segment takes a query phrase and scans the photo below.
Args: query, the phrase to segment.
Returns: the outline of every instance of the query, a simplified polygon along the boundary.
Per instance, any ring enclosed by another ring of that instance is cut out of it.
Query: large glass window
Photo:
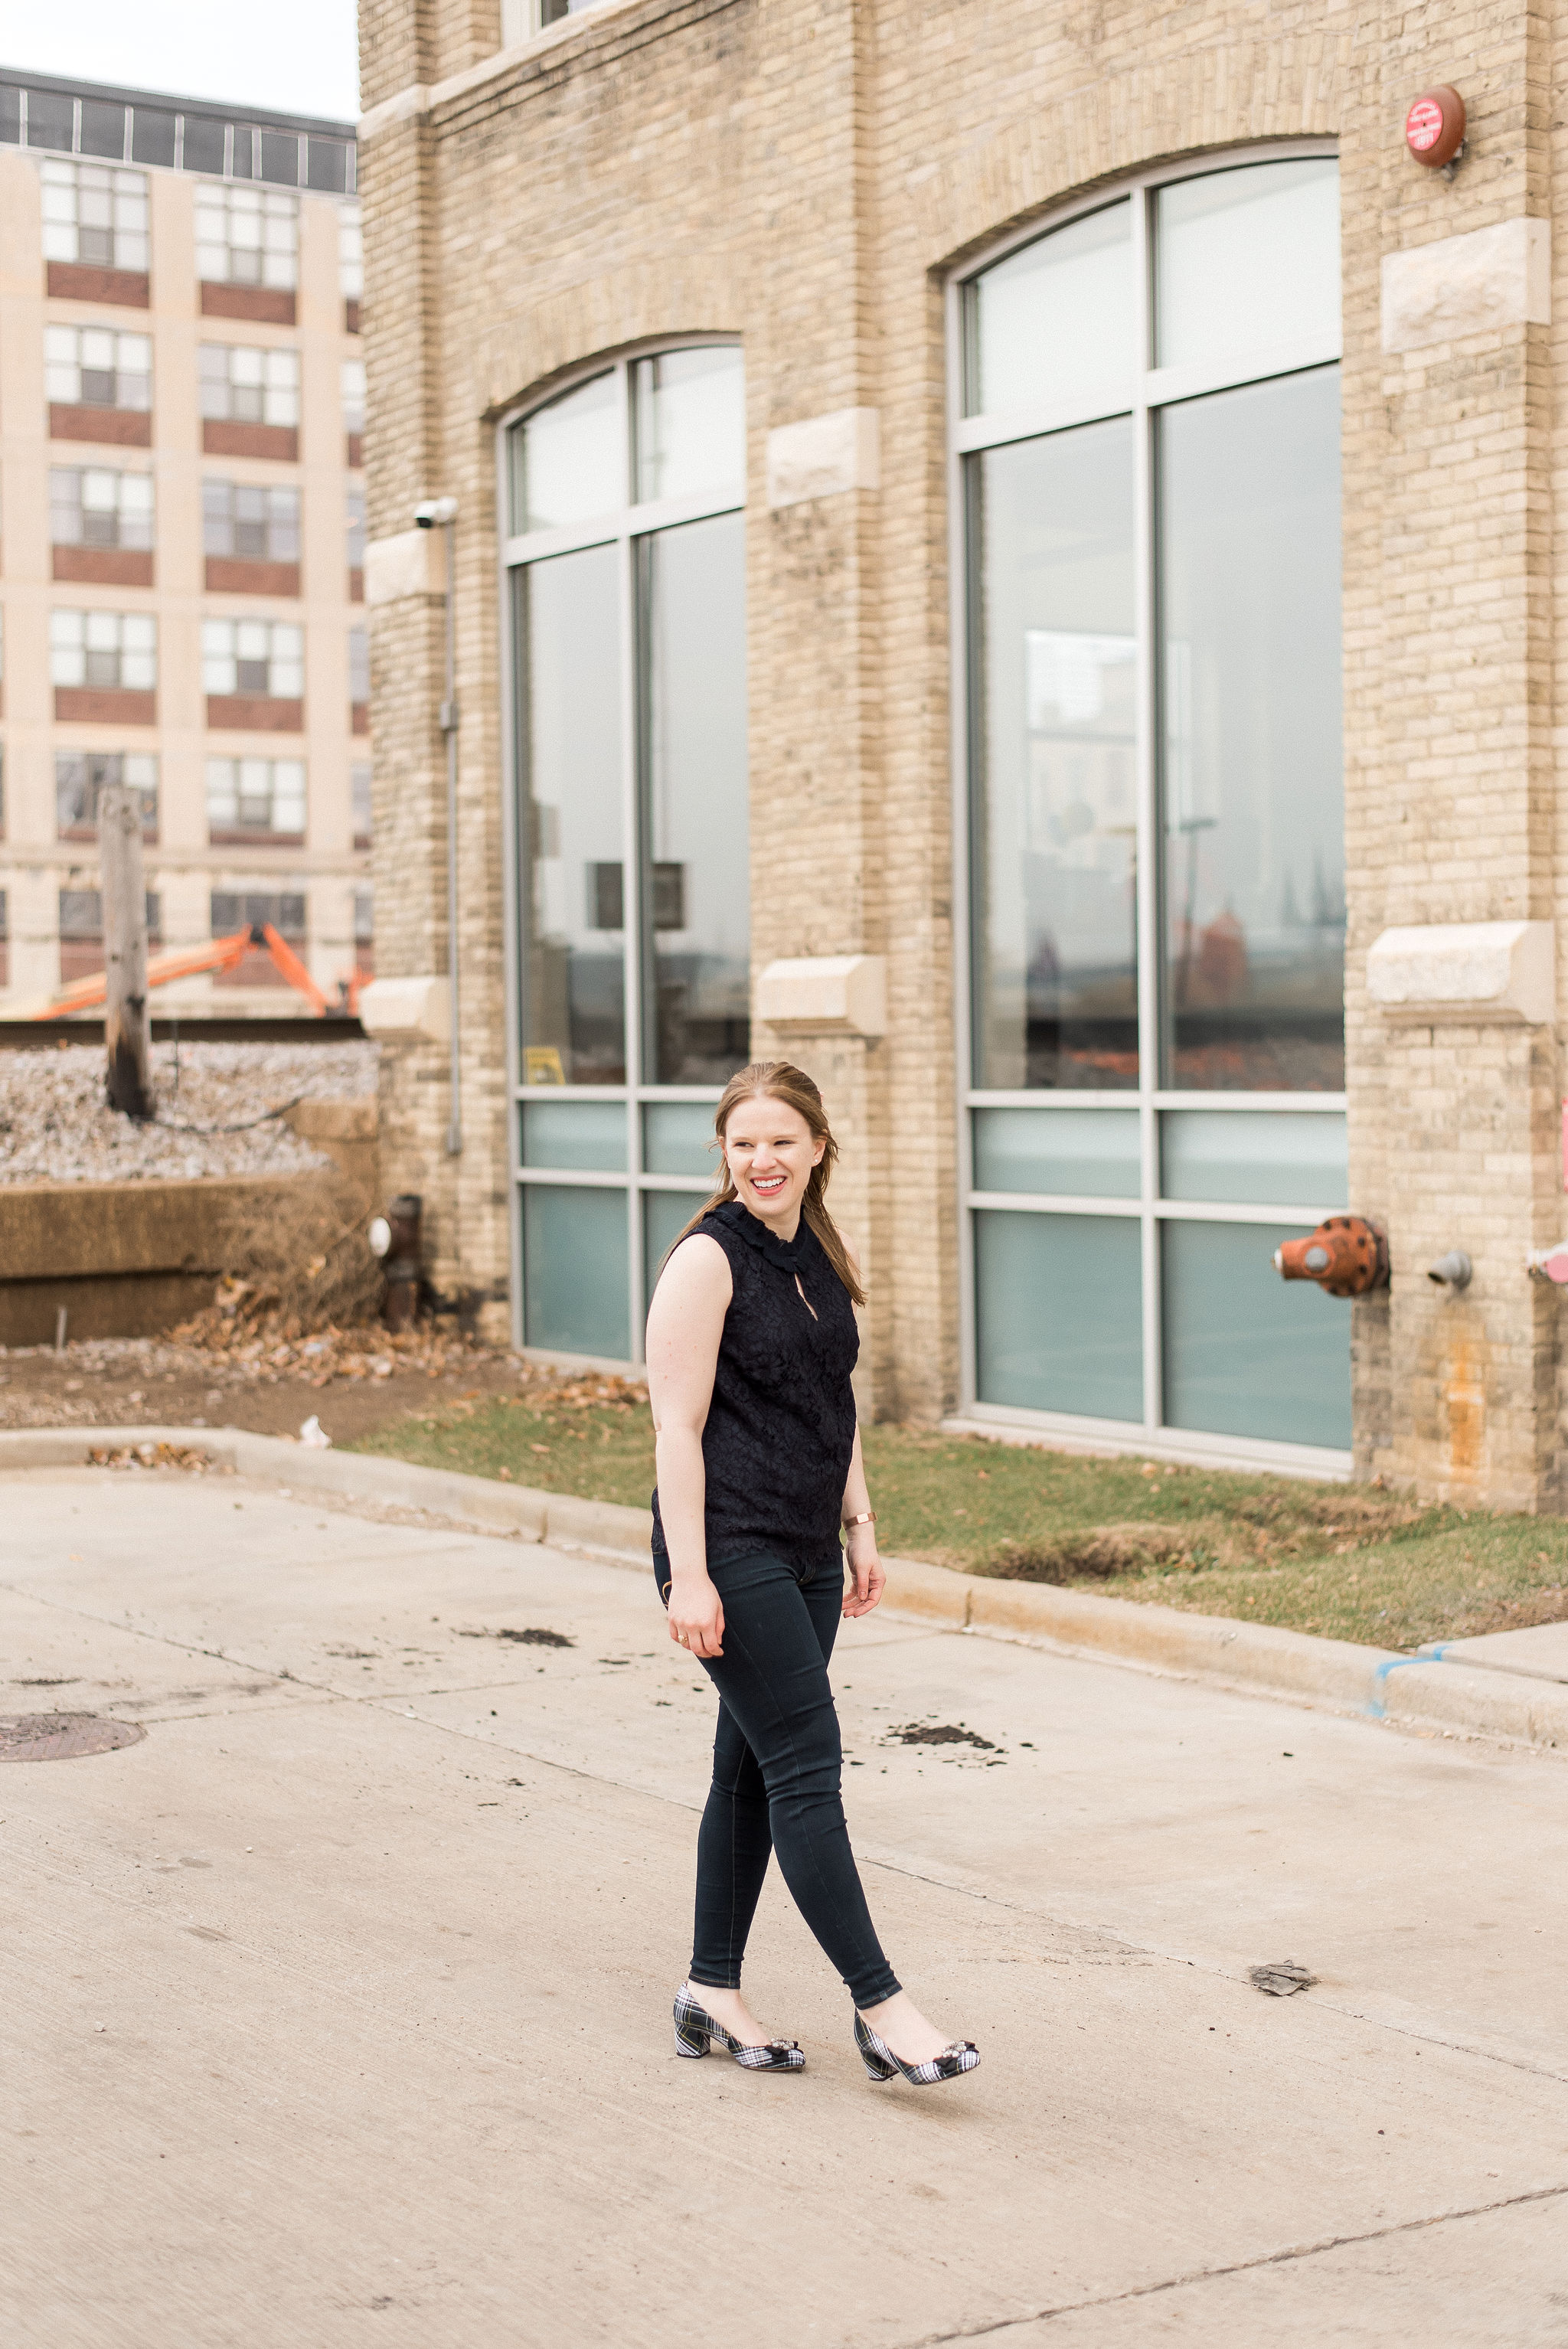
[[[1268,1259],[1282,1237],[1345,1206],[1337,164],[1308,154],[1150,181],[1012,250],[958,289],[962,419],[954,431],[967,557],[969,1390],[977,1408],[1123,1426],[1130,1444],[1220,1435],[1238,1448],[1348,1445],[1348,1306],[1305,1287],[1284,1289]]]
[[[516,718],[519,1092],[514,1123],[523,1342],[552,1350],[623,1359],[637,1356],[647,1296],[665,1247],[707,1191],[712,1103],[748,1052],[749,960],[743,523],[745,415],[742,354],[732,345],[703,344],[606,367],[511,425],[504,442]]]

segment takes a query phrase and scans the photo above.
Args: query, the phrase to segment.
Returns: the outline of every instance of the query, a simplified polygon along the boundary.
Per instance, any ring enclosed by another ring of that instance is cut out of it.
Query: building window
[[[363,235],[360,205],[356,202],[346,202],[338,207],[339,265],[339,289],[346,302],[357,303],[363,296],[364,277],[363,258]]]
[[[1269,1260],[1280,1237],[1344,1205],[1344,867],[1340,708],[1337,167],[1327,156],[1212,169],[1136,187],[1013,249],[957,289],[963,418],[954,436],[967,544],[969,859],[968,1156],[973,1329],[966,1378],[978,1407],[1138,1429],[1140,1443],[1169,1429],[1339,1452],[1349,1444],[1348,1308],[1281,1285]]]
[[[276,834],[303,839],[306,824],[305,771],[303,761],[253,758],[209,758],[206,766],[206,800],[209,828],[213,837],[238,834]]]
[[[352,601],[362,598],[366,529],[366,496],[363,490],[350,489],[346,495],[346,553]]]
[[[101,892],[96,889],[60,889],[57,899],[60,978],[63,985],[101,973],[105,966]],[[150,947],[161,942],[161,903],[160,894],[149,891],[145,894],[144,911]]]
[[[41,163],[44,256],[47,261],[141,274],[150,270],[148,180],[142,171],[50,160]]]
[[[150,475],[124,472],[105,468],[62,468],[50,470],[51,544],[146,552],[153,547],[153,482]]]
[[[0,988],[9,985],[9,936],[7,892],[0,887]]]
[[[356,705],[367,705],[370,696],[370,672],[367,635],[364,627],[350,629],[348,640],[350,691],[350,702]]]
[[[262,697],[296,702],[304,696],[304,631],[297,625],[257,619],[219,620],[203,621],[201,634],[203,691],[210,697]]]
[[[57,688],[86,688],[151,692],[157,684],[156,619],[150,614],[125,615],[109,612],[55,611],[50,616],[50,679]]]
[[[354,932],[356,973],[361,977],[373,977],[375,973],[374,891],[367,886],[356,889],[354,893]]]
[[[148,336],[106,328],[50,325],[45,330],[46,398],[52,406],[110,409],[139,412],[151,409],[151,341]]]
[[[373,770],[370,762],[356,762],[351,769],[351,807],[354,847],[357,850],[368,850],[373,843],[373,796],[372,784]]]
[[[201,416],[207,420],[264,425],[278,428],[298,428],[300,375],[298,353],[284,349],[264,349],[241,346],[203,344],[200,349]]]
[[[195,210],[197,274],[201,281],[293,292],[297,283],[298,205],[295,196],[243,186],[208,183],[199,188]]]
[[[300,549],[300,494],[293,486],[266,486],[206,479],[202,483],[203,543],[207,557],[297,565]]]
[[[366,377],[365,361],[358,359],[346,359],[341,362],[340,381],[343,422],[346,443],[346,462],[356,469],[362,461],[362,440],[365,429],[366,399]]]
[[[63,840],[91,839],[98,834],[99,794],[108,786],[125,786],[139,793],[144,839],[156,840],[158,833],[158,761],[151,753],[57,750],[55,767],[57,834]]]
[[[242,929],[256,930],[271,926],[297,954],[306,947],[306,909],[304,895],[293,893],[212,891],[210,896],[210,928],[213,939],[232,937]],[[246,954],[233,968],[214,975],[214,988],[284,988],[289,984],[263,947]]]
[[[744,372],[738,347],[713,343],[614,366],[521,419],[507,434],[514,660],[519,689],[518,763],[521,1031],[516,1139],[523,1238],[521,1318],[528,1344],[623,1360],[638,1353],[645,1299],[668,1243],[709,1185],[712,1103],[749,1050],[748,809],[744,589]]]

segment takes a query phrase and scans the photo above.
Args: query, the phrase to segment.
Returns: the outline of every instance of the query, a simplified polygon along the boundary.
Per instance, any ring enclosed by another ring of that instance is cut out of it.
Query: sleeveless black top
[[[736,1200],[710,1211],[698,1229],[725,1249],[734,1287],[721,1334],[712,1398],[703,1434],[707,1560],[713,1565],[766,1548],[796,1568],[812,1568],[836,1556],[844,1488],[852,1453],[857,1414],[850,1377],[858,1357],[859,1337],[852,1303],[822,1247],[802,1219],[793,1242],[784,1243]],[[653,1495],[655,1558],[668,1566],[656,1488]]]

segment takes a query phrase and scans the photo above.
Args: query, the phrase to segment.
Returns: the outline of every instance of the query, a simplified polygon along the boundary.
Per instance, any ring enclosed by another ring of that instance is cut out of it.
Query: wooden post
[[[147,939],[140,800],[138,792],[112,784],[100,792],[98,813],[106,971],[106,1088],[108,1105],[137,1121],[152,1117],[147,977]]]

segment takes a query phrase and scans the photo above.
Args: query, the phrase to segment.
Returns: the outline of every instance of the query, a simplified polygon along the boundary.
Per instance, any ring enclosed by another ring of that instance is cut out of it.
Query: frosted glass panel
[[[977,1109],[974,1113],[974,1177],[975,1189],[1008,1193],[1051,1193],[1137,1198],[1140,1194],[1140,1133],[1136,1112],[1014,1109]]]
[[[1161,190],[1157,200],[1158,363],[1162,367],[1209,361],[1234,352],[1321,336],[1336,347],[1340,330],[1340,252],[1337,162],[1325,158],[1242,168],[1185,181]]]
[[[623,1103],[556,1102],[529,1102],[522,1108],[523,1163],[537,1166],[623,1172],[626,1164],[626,1113]]]
[[[523,1189],[525,1342],[531,1346],[624,1361],[629,1358],[627,1203],[624,1191],[560,1188],[528,1184]]]
[[[638,502],[686,496],[701,491],[743,485],[746,469],[743,354],[736,347],[708,347],[664,354],[637,362],[633,371]]]
[[[665,1255],[677,1235],[704,1205],[703,1195],[691,1193],[646,1192],[643,1195],[645,1299],[651,1300]]]
[[[967,413],[989,413],[1109,392],[1111,404],[1130,402],[1134,357],[1134,321],[1130,204],[1124,200],[1039,239],[987,270],[969,287],[971,385]]]
[[[1313,1282],[1284,1283],[1271,1263],[1274,1251],[1300,1228],[1171,1222],[1162,1226],[1163,1257],[1165,1421],[1173,1427],[1347,1450],[1351,1443],[1350,1303],[1326,1296]]]
[[[1171,1199],[1341,1208],[1348,1203],[1346,1121],[1336,1116],[1184,1112],[1168,1113],[1162,1120],[1163,1195]]]
[[[1137,1422],[1142,1411],[1140,1245],[1138,1219],[983,1211],[975,1216],[978,1397],[983,1402]]]
[[[615,375],[607,373],[582,386],[527,419],[512,432],[512,530],[519,533],[591,519],[622,506],[627,502],[627,463],[622,438],[620,397]]]
[[[716,1182],[721,1163],[714,1134],[714,1103],[698,1102],[658,1102],[646,1105],[644,1112],[645,1166],[649,1173],[701,1176]]]

